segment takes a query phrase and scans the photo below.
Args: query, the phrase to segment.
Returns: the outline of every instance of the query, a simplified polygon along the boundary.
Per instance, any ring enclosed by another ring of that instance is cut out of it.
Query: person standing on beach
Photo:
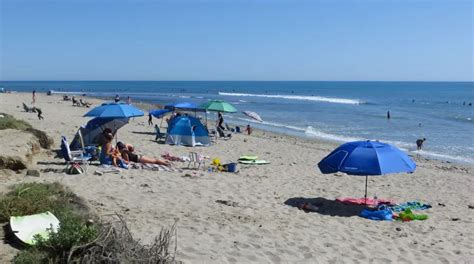
[[[153,122],[151,113],[149,113],[148,118],[148,124],[149,126],[153,125]]]
[[[224,120],[222,115],[219,111],[218,113],[218,127],[222,129],[223,130],[225,130],[225,127],[223,126]]]
[[[391,118],[390,113],[390,111],[387,111],[387,119],[390,119]]]
[[[416,140],[417,150],[422,150],[422,147],[425,140],[426,142],[426,138],[421,138],[423,139],[418,139]]]
[[[36,90],[34,89],[32,93],[32,104],[35,104],[36,98]]]
[[[127,98],[127,104],[131,105],[129,104],[131,104],[131,99],[129,95]]]
[[[117,103],[120,101],[120,98],[118,94],[117,93],[114,100],[116,104]]]

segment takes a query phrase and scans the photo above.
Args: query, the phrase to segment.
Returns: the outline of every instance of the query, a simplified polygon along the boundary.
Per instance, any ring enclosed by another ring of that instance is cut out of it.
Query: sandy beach
[[[257,130],[252,135],[236,134],[229,140],[220,140],[212,146],[191,148],[155,143],[153,127],[147,125],[147,116],[133,119],[118,132],[119,140],[134,145],[137,151],[144,155],[158,157],[168,152],[175,156],[184,156],[193,150],[212,158],[218,158],[224,162],[236,161],[240,155],[252,154],[272,163],[268,165],[254,166],[239,166],[236,174],[201,171],[168,172],[137,169],[122,170],[119,174],[94,175],[95,167],[90,165],[86,174],[78,175],[41,171],[41,177],[25,177],[25,172],[18,173],[8,170],[0,170],[1,192],[9,185],[29,181],[50,182],[57,181],[63,183],[86,200],[89,206],[99,215],[114,213],[122,214],[136,237],[149,244],[161,228],[170,226],[177,220],[178,249],[177,259],[187,263],[474,263],[474,224],[473,167],[416,157],[417,169],[414,174],[400,174],[369,178],[369,195],[401,202],[417,200],[430,204],[432,208],[422,212],[429,215],[429,220],[406,222],[372,221],[358,216],[334,200],[339,197],[363,197],[365,179],[341,174],[324,175],[314,166],[339,144],[297,138]],[[36,106],[42,109],[45,120],[38,120],[36,114],[24,112],[20,104],[31,102],[31,93],[0,94],[0,111],[30,123],[33,127],[44,131],[56,141],[54,149],[58,150],[61,134],[71,140],[79,127],[90,119],[82,117],[90,108],[73,107],[70,101],[63,101],[60,96],[38,95]],[[63,159],[56,157],[54,151],[43,151],[33,157],[30,167],[40,170],[64,168]],[[1,130],[0,141],[8,136],[10,145],[20,148],[25,147],[28,135],[11,136],[13,132]],[[321,205],[323,210],[307,213],[293,206],[295,201],[311,201]],[[0,244],[0,259],[2,263],[10,260],[15,251],[10,245]],[[86,98],[96,106],[101,100]],[[186,167],[188,163],[175,163],[179,167]],[[225,205],[217,200],[228,201]],[[193,176],[185,177],[186,172]]]

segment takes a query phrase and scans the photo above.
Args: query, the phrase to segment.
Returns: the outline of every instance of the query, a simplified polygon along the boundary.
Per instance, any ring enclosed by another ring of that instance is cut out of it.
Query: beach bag
[[[85,172],[84,168],[78,163],[73,163],[67,168],[66,173],[69,174],[81,174]]]
[[[229,172],[236,172],[236,170],[237,164],[235,163],[227,163],[229,164],[224,164],[223,166],[223,170]]]

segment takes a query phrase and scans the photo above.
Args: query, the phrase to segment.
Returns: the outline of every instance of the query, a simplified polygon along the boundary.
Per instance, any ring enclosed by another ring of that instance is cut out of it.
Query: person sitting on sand
[[[158,159],[141,155],[134,153],[134,149],[132,145],[121,143],[123,142],[118,142],[116,146],[116,147],[119,151],[124,162],[128,164],[128,163],[132,162],[137,163],[146,163],[162,165],[168,166],[170,165],[169,161],[165,161]]]
[[[112,165],[116,167],[125,167],[121,164],[123,164],[123,160],[119,151],[119,150],[113,148],[112,143],[114,137],[111,132],[104,135],[105,136],[106,142],[102,145],[102,149],[100,155],[100,159],[99,159],[102,165],[103,164]]]
[[[417,150],[421,150],[423,145],[424,141],[426,141],[426,138],[421,138],[423,139],[419,139],[416,141],[417,149]]]

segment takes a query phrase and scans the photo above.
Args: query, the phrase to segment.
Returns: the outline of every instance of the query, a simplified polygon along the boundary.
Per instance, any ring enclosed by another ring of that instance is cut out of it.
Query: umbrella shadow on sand
[[[366,208],[366,205],[347,204],[340,202],[336,200],[329,200],[325,198],[321,197],[314,198],[294,197],[295,198],[290,198],[284,202],[284,204],[304,210],[306,212],[318,213],[324,215],[333,216],[346,217],[359,216],[362,210]],[[310,210],[305,210],[302,206],[306,204],[310,206]]]

